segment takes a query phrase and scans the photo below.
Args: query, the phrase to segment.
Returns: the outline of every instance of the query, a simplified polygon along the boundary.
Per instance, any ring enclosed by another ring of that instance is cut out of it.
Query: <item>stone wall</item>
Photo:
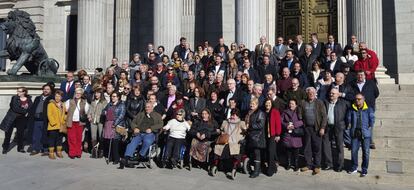
[[[414,1],[408,0],[395,0],[395,12],[396,34],[397,53],[398,65],[398,84],[414,84],[414,63],[413,65],[414,56]]]

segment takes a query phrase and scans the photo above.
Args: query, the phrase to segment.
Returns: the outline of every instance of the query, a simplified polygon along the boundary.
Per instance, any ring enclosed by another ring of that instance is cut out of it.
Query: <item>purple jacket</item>
[[[292,111],[289,109],[285,109],[287,110],[284,110],[281,116],[282,122],[282,141],[285,147],[290,148],[298,148],[302,147],[302,138],[300,137],[295,137],[288,133],[287,127],[290,121],[291,122],[292,122],[295,128],[298,128],[303,127],[303,122],[298,115],[297,111]]]

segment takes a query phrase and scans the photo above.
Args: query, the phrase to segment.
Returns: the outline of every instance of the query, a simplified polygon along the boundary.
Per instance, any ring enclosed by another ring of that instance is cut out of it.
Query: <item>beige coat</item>
[[[240,154],[240,146],[239,142],[244,139],[242,132],[247,129],[247,126],[246,126],[244,121],[239,121],[234,130],[232,131],[230,131],[229,126],[228,128],[229,124],[227,120],[222,123],[221,130],[224,134],[225,133],[230,135],[229,142],[230,155],[236,155]],[[226,145],[218,145],[216,144],[214,148],[214,152],[216,155],[221,156],[222,153],[225,146]]]

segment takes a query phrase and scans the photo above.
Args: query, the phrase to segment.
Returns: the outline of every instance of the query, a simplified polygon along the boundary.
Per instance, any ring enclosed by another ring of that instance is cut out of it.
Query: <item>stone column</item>
[[[275,38],[276,32],[275,34],[276,29],[275,25],[276,19],[276,0],[259,0],[257,2],[259,6],[259,22],[257,25],[259,28],[259,36],[257,36],[257,43],[259,42],[259,38],[262,36],[266,36],[269,43],[270,44],[274,45],[276,36]]]
[[[182,0],[182,8],[183,6],[181,25],[182,36],[187,38],[187,43],[189,43],[192,50],[196,49],[194,42],[195,36],[195,9],[196,4],[195,0]]]
[[[254,0],[240,0],[236,2],[236,13],[237,17],[236,24],[237,28],[236,33],[236,38],[238,43],[242,43],[246,45],[246,49],[247,48],[251,50],[254,50],[255,45],[259,43],[260,33],[260,26],[258,26],[260,19],[260,7],[258,2]]]
[[[235,36],[236,28],[236,9],[236,4],[235,0],[222,0],[222,27],[223,38],[224,38],[226,44],[230,46],[230,44],[236,41],[236,34]]]
[[[338,0],[337,4],[338,30],[338,35],[337,39],[340,44],[341,42],[343,49],[348,42],[347,39],[347,11],[346,0]]]
[[[77,52],[77,69],[84,69],[89,72],[93,72],[96,67],[101,67],[106,68],[105,51],[108,47],[105,46],[105,40],[107,28],[106,22],[107,12],[106,5],[108,0],[78,0],[78,29]]]
[[[352,3],[352,28],[353,32],[357,37],[360,42],[365,42],[368,44],[368,48],[373,50],[377,53],[380,63],[379,67],[383,67],[382,61],[383,61],[382,57],[383,53],[383,31],[382,26],[383,28],[382,21],[382,0],[353,0]]]
[[[116,3],[116,14],[115,29],[116,33],[115,40],[115,56],[120,60],[129,60],[130,58],[130,38],[131,6],[131,0],[117,0]]]
[[[162,45],[165,47],[165,51],[168,56],[173,52],[175,45],[179,44],[179,39],[182,35],[181,30],[182,6],[182,0],[154,0],[154,43],[155,47]]]

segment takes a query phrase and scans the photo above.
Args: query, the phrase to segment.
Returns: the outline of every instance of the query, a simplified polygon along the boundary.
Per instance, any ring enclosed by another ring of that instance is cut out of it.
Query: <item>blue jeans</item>
[[[33,151],[35,151],[39,152],[43,150],[43,147],[42,138],[44,138],[43,135],[45,129],[44,128],[44,121],[34,121],[33,129],[32,140],[32,147]]]
[[[362,166],[361,164],[362,171],[360,172],[364,173],[367,173],[368,166],[369,164],[369,160],[370,148],[371,138],[364,138],[362,141],[357,138],[353,138],[352,141],[352,149],[351,153],[352,163],[352,171],[356,170],[358,167],[358,152],[360,147],[362,146]]]
[[[140,156],[142,157],[146,157],[146,155],[151,145],[154,143],[155,139],[155,134],[153,133],[139,133],[134,137],[132,138],[130,143],[127,145],[125,153],[125,157],[133,157],[133,155],[138,146],[142,144],[141,148],[139,152]]]

